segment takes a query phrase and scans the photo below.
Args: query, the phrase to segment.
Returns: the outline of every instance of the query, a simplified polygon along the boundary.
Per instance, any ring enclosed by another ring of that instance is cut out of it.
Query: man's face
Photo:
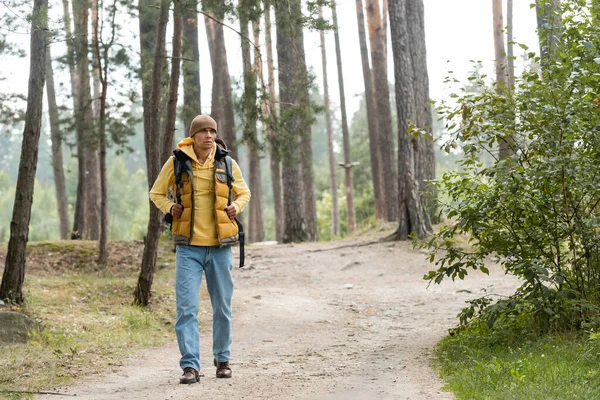
[[[194,136],[194,143],[196,147],[200,149],[207,150],[212,149],[216,136],[216,131],[211,128],[204,128],[197,132]]]

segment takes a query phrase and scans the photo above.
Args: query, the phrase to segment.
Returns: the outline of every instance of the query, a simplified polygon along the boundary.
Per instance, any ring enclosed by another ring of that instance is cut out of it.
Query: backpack
[[[177,149],[173,151],[174,156],[173,160],[174,164],[174,174],[176,186],[176,193],[173,193],[174,200],[177,204],[181,204],[181,198],[180,191],[183,187],[182,174],[186,171],[187,163],[191,159],[182,150]],[[227,184],[229,188],[229,192],[227,206],[231,205],[233,199],[232,182],[234,181],[232,173],[232,160],[230,156],[225,155],[225,168],[227,179]],[[235,221],[238,227],[238,231],[240,248],[240,261],[239,266],[241,269],[244,265],[244,236],[243,226],[236,216]],[[173,218],[170,213],[165,215],[165,221],[169,224],[171,230]]]

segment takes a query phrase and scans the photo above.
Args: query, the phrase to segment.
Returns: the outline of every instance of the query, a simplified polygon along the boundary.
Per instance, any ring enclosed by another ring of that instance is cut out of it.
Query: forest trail
[[[364,238],[334,242],[285,245],[255,245],[247,247],[247,268],[234,270],[236,289],[234,296],[234,333],[231,364],[233,379],[216,379],[211,354],[212,341],[210,305],[203,281],[201,307],[201,382],[193,385],[180,385],[178,381],[181,371],[178,366],[179,355],[174,334],[172,343],[166,346],[133,354],[124,364],[102,374],[87,376],[73,386],[58,390],[81,400],[147,399],[151,400],[211,398],[216,399],[451,399],[452,395],[441,390],[443,384],[430,364],[433,346],[457,323],[456,315],[465,305],[465,300],[478,296],[483,288],[497,294],[509,294],[517,283],[498,269],[491,269],[489,277],[476,271],[463,282],[446,282],[428,287],[422,276],[432,268],[422,253],[403,242],[367,244]],[[63,396],[38,395],[36,399],[58,398]]]

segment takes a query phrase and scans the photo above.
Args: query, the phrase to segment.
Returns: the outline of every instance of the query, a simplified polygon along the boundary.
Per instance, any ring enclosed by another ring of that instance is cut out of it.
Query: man
[[[210,116],[200,115],[194,118],[190,126],[189,136],[177,144],[179,153],[167,160],[150,192],[150,198],[161,211],[172,216],[172,230],[176,247],[176,317],[175,330],[181,355],[180,366],[184,371],[179,383],[188,384],[198,382],[200,368],[198,310],[199,292],[203,271],[205,274],[213,311],[213,352],[217,378],[230,378],[232,374],[229,364],[231,337],[231,303],[234,285],[231,274],[232,264],[232,254],[230,245],[236,242],[239,232],[235,218],[246,207],[251,195],[237,163],[233,160],[227,165],[227,151],[216,143],[217,124]],[[180,182],[176,184],[175,167],[183,167]],[[175,202],[166,197],[171,187]],[[229,184],[236,200],[231,201]],[[228,181],[227,171],[231,174]]]

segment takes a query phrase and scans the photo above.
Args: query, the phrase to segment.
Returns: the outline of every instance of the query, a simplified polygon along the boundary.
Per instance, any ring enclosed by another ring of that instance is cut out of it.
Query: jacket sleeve
[[[236,207],[236,210],[238,214],[242,212],[248,203],[251,197],[251,193],[244,179],[240,168],[236,161],[232,159],[232,173],[234,180],[232,184],[232,190],[235,195],[235,199],[232,204]]]
[[[164,214],[168,214],[175,203],[168,198],[167,196],[169,188],[174,185],[174,165],[172,157],[170,157],[163,166],[153,186],[150,191],[150,199]]]

